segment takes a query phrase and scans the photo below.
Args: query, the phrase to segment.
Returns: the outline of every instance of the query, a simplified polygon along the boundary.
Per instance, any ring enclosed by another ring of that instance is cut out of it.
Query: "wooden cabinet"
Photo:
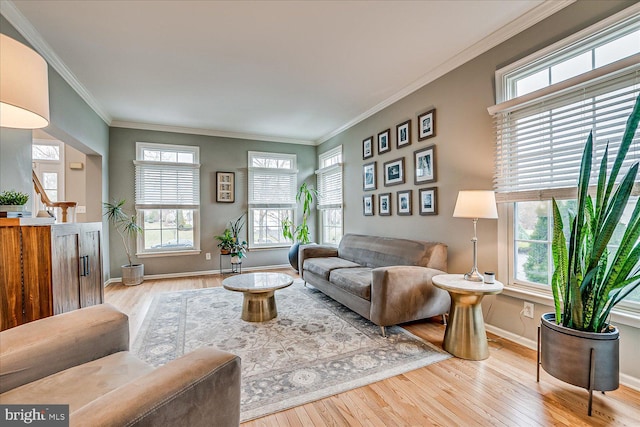
[[[2,330],[41,318],[96,304],[103,303],[101,223],[67,223],[47,226],[0,226],[0,330]]]

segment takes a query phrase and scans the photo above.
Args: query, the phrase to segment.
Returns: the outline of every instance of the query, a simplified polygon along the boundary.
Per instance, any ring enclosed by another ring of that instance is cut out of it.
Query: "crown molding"
[[[84,87],[73,73],[59,57],[50,46],[42,37],[35,28],[19,10],[11,0],[2,0],[0,3],[0,12],[32,46],[40,55],[42,55],[49,65],[57,71],[62,77],[94,111],[107,125],[111,124],[112,119],[86,88]]]
[[[113,120],[110,126],[131,129],[146,130],[187,134],[221,137],[239,139],[273,142],[282,143],[314,146],[318,144],[314,141],[290,138],[264,135],[221,131],[216,130],[164,125]]]
[[[318,139],[316,143],[321,144],[396,102],[458,67],[548,17],[575,2],[577,0],[547,0],[498,30],[434,68],[417,80],[383,101],[331,132]]]

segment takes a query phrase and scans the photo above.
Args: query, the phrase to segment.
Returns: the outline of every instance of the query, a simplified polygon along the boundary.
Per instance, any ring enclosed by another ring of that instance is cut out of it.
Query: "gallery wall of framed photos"
[[[363,216],[389,216],[411,216],[415,213],[425,216],[438,215],[437,198],[437,169],[436,144],[430,142],[436,135],[436,108],[430,108],[416,115],[415,119],[407,119],[362,140],[362,164],[363,196]],[[391,193],[389,187],[413,182],[414,188],[401,190]],[[380,172],[383,177],[379,180],[378,175],[378,158],[382,155]],[[380,187],[381,193],[373,194]],[[413,145],[413,150],[407,149]],[[394,153],[390,157],[387,153]],[[375,202],[377,197],[377,207]]]

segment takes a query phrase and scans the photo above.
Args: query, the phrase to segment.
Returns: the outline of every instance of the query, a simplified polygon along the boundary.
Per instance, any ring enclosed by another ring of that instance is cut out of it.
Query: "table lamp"
[[[470,191],[459,191],[458,196],[453,215],[453,217],[468,218],[473,218],[474,234],[472,239],[473,249],[473,265],[472,270],[463,276],[467,280],[477,282],[482,282],[484,278],[479,272],[477,266],[477,223],[479,218],[494,219],[498,218],[494,191],[488,191],[472,190]]]
[[[5,127],[23,129],[33,129],[46,127],[49,123],[49,100],[47,63],[41,56],[32,49],[21,43],[1,33],[0,36],[0,126]]]

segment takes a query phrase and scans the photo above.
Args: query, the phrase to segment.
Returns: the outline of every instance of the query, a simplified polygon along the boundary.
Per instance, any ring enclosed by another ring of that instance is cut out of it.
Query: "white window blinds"
[[[194,208],[199,206],[200,193],[199,180],[199,164],[185,164],[162,162],[135,161],[136,180],[135,185],[136,208]]]
[[[249,173],[248,192],[248,202],[252,207],[285,208],[295,208],[296,200],[295,200],[297,181],[296,156],[287,154],[270,153],[248,152]]]
[[[497,136],[496,167],[494,185],[500,201],[547,199],[553,197],[571,198],[577,184],[582,153],[589,131],[594,131],[595,165],[601,159],[607,142],[609,141],[609,163],[613,163],[629,115],[640,90],[640,72],[639,55],[634,55],[626,61],[621,61],[603,69],[598,69],[493,107],[488,110],[494,115]],[[640,160],[640,135],[636,135],[623,168],[624,172],[632,163]]]
[[[343,189],[343,179],[342,164],[338,164],[325,168],[323,168],[317,171],[317,176],[319,195],[317,209],[338,208],[342,207]]]

